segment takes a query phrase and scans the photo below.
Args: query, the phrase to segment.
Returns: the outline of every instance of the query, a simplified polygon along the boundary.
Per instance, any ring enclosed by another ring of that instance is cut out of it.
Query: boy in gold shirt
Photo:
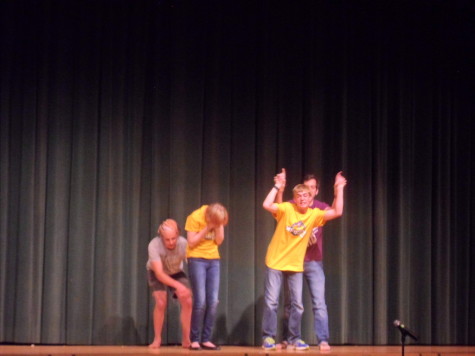
[[[286,202],[278,204],[274,202],[277,193],[284,183],[277,179],[275,184],[270,191],[263,203],[263,207],[273,215],[277,221],[277,225],[266,255],[266,271],[263,320],[262,321],[263,343],[262,347],[266,350],[276,350],[275,338],[277,330],[277,313],[280,291],[284,274],[287,276],[291,305],[288,326],[288,337],[289,347],[293,347],[297,350],[308,350],[309,346],[300,338],[300,325],[303,312],[302,293],[302,277],[304,258],[309,238],[314,227],[323,226],[326,221],[340,217],[343,212],[343,196],[346,180],[340,172],[335,176],[334,193],[334,199],[331,209],[325,210],[308,208],[311,198],[309,188],[301,183],[293,188],[293,197],[294,203]]]

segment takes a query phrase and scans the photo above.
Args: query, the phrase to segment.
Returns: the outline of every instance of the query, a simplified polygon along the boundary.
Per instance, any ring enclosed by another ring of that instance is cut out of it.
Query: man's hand
[[[331,209],[325,210],[324,220],[327,221],[340,217],[343,213],[344,201],[344,187],[346,186],[347,182],[346,178],[343,176],[341,171],[337,173],[335,178],[334,191],[334,198]]]
[[[276,175],[274,178],[274,182],[276,186],[277,186],[282,190],[285,188],[286,184],[286,171],[283,167],[281,173],[276,174]]]
[[[189,289],[184,285],[180,283],[179,282],[179,286],[176,288],[175,293],[178,298],[186,298],[191,296],[191,290]]]
[[[312,232],[308,242],[308,246],[311,246],[317,243],[317,237],[316,235],[318,231],[318,227],[316,227],[312,229]]]
[[[347,183],[347,182],[346,178],[342,175],[342,171],[341,171],[339,172],[338,172],[335,178],[335,182],[334,185],[335,187],[342,186],[344,187]]]

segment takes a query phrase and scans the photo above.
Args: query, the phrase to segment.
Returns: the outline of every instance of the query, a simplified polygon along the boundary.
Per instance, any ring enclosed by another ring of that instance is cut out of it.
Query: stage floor
[[[222,346],[222,349],[218,351],[193,351],[176,346],[163,346],[159,349],[151,349],[146,346],[41,346],[33,345],[29,346],[7,345],[0,345],[0,355],[4,356],[23,355],[62,356],[98,356],[121,355],[163,355],[167,356],[190,355],[242,356],[294,354],[309,355],[328,354],[334,356],[401,356],[402,352],[401,346],[332,346],[331,351],[325,352],[320,352],[317,346],[311,346],[309,351],[282,350],[274,351],[264,351],[260,347],[232,346]],[[410,345],[405,347],[404,356],[475,356],[475,346],[420,346]]]

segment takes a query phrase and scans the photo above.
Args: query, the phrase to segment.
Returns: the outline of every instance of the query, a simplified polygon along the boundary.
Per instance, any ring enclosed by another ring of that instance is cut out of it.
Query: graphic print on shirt
[[[161,256],[162,262],[165,268],[164,269],[169,272],[173,274],[178,272],[181,268],[180,267],[183,259],[180,255],[176,254],[166,254],[168,255],[163,255]]]
[[[296,236],[303,238],[306,233],[306,228],[305,224],[301,221],[299,221],[289,226],[287,226],[286,229],[289,232],[293,235]]]
[[[205,239],[208,240],[214,240],[215,236],[215,231],[213,230],[211,231],[210,231],[205,235]]]

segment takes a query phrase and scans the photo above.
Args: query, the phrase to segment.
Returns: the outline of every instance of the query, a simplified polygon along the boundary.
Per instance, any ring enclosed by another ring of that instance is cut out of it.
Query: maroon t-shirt
[[[314,228],[312,234],[316,233],[317,243],[312,245],[307,248],[306,254],[304,260],[305,262],[314,261],[323,261],[323,225],[322,227]],[[329,207],[330,207],[327,203],[316,200],[314,200],[312,205],[309,207],[324,210]],[[292,199],[290,202],[295,203]]]

